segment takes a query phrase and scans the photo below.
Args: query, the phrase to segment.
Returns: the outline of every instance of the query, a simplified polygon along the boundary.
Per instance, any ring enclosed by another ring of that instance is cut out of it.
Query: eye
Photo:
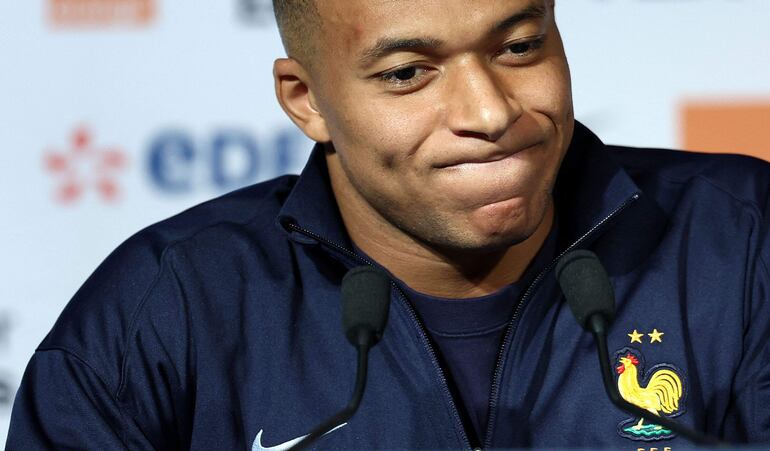
[[[522,54],[526,54],[531,51],[534,47],[534,42],[520,42],[519,43],[515,43],[508,46],[508,50],[512,53],[521,55]]]
[[[401,69],[397,70],[390,73],[390,78],[394,80],[398,80],[400,82],[407,81],[413,79],[417,74],[417,67],[408,67]]]
[[[545,36],[539,36],[537,37],[511,43],[506,46],[501,53],[500,56],[519,63],[527,62],[536,55],[538,50],[542,47],[545,41]]]
[[[428,75],[429,69],[417,66],[405,66],[380,74],[378,78],[385,83],[388,89],[403,90],[415,87],[420,84],[427,75]]]

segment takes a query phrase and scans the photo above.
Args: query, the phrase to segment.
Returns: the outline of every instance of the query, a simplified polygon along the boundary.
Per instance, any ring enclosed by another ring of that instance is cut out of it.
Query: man
[[[554,18],[554,2],[546,0],[276,0],[275,9],[289,57],[275,61],[277,99],[290,117],[318,145],[301,177],[287,176],[226,195],[141,232],[115,251],[83,286],[31,360],[16,402],[8,444],[10,449],[282,449],[343,406],[353,384],[355,357],[339,327],[341,278],[352,267],[375,264],[388,270],[394,282],[388,330],[371,355],[368,389],[354,419],[320,439],[318,449],[453,449],[542,446],[645,448],[652,440],[659,449],[687,444],[676,434],[617,410],[604,395],[592,340],[573,319],[552,274],[556,260],[568,249],[589,248],[605,263],[617,295],[617,316],[608,336],[619,388],[629,400],[696,429],[735,442],[770,440],[770,378],[767,217],[769,175],[767,165],[747,158],[607,147],[573,118],[568,67]]]

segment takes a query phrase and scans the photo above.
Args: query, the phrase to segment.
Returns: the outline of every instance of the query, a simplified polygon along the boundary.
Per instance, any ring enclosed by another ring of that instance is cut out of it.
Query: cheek
[[[534,69],[526,75],[527,79],[518,83],[517,98],[525,109],[543,114],[551,119],[558,126],[562,126],[563,122],[571,118],[572,110],[572,98],[569,71],[565,63],[556,58],[552,58]]]
[[[347,113],[337,118],[329,124],[335,146],[352,166],[385,169],[398,169],[398,176],[403,177],[410,172],[409,165],[413,163],[423,143],[428,139],[435,127],[435,111],[404,99],[389,98],[376,101],[361,102],[349,99],[341,110]],[[381,174],[371,174],[376,177]]]

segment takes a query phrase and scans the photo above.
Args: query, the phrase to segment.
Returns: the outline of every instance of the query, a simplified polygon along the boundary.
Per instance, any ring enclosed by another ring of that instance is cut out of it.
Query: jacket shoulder
[[[145,228],[128,239],[115,249],[89,277],[68,303],[52,329],[36,351],[63,350],[89,363],[93,368],[102,370],[101,376],[113,389],[118,386],[123,359],[135,320],[148,297],[160,290],[171,293],[173,280],[172,257],[179,249],[196,248],[202,252],[227,245],[234,232],[245,235],[258,234],[253,240],[270,243],[280,231],[274,220],[296,180],[296,176],[284,176],[238,190],[200,204],[174,216]],[[168,306],[169,314],[174,314],[174,306]],[[170,305],[172,296],[167,296]]]
[[[607,146],[613,156],[643,190],[648,191],[654,190],[664,183],[681,187],[691,187],[697,184],[705,184],[732,197],[738,201],[753,204],[761,211],[765,211],[769,199],[770,183],[770,163],[750,156],[731,154],[716,154],[667,149],[627,147],[623,146]]]

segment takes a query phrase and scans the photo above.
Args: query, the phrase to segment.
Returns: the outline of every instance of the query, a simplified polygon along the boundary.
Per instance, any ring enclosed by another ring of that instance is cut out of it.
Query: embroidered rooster
[[[654,371],[646,387],[642,387],[639,382],[639,374],[638,370],[639,360],[631,352],[619,358],[620,365],[616,369],[618,375],[618,388],[621,396],[629,402],[649,411],[659,417],[661,413],[668,414],[676,412],[679,408],[679,402],[683,393],[681,378],[672,369],[662,368]],[[643,428],[643,418],[631,429],[638,430]],[[662,429],[659,425],[655,429]]]

